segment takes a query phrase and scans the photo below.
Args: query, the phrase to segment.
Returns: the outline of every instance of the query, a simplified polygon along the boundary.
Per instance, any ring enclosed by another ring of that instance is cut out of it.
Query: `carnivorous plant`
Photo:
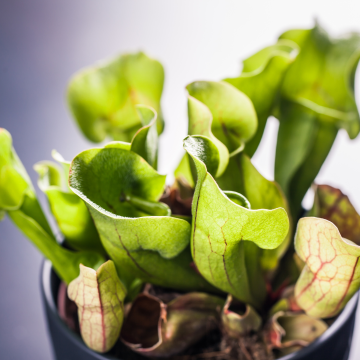
[[[67,94],[70,111],[83,134],[92,142],[110,141],[83,151],[68,162],[55,150],[52,154],[54,161],[41,161],[33,166],[39,176],[38,184],[48,200],[49,209],[63,237],[62,244],[57,241],[39,202],[30,178],[15,151],[10,133],[0,128],[0,216],[7,215],[47,258],[67,289],[67,297],[77,305],[80,331],[85,344],[96,352],[108,352],[116,344],[147,357],[170,357],[181,354],[213,353],[212,357],[236,359],[268,359],[295,351],[307,345],[327,330],[330,319],[338,315],[352,296],[360,287],[360,217],[347,197],[337,188],[313,183],[330,150],[339,130],[345,129],[352,140],[358,135],[360,128],[359,114],[354,100],[354,77],[360,54],[360,35],[354,34],[340,38],[332,38],[317,24],[313,29],[286,31],[276,42],[244,60],[240,76],[216,81],[195,81],[187,86],[188,134],[183,141],[183,156],[175,171],[175,184],[166,185],[166,176],[158,172],[158,140],[163,130],[164,122],[160,104],[164,80],[164,70],[161,64],[143,53],[127,54],[79,71],[70,81]],[[279,120],[275,162],[275,181],[267,179],[258,171],[252,162],[270,115]],[[314,204],[311,210],[301,208],[302,199],[312,185],[314,192]],[[204,337],[215,339],[210,346],[199,345]]]

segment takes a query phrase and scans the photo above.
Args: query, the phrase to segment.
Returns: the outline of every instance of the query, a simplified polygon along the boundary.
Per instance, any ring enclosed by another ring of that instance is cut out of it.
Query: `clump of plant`
[[[290,30],[281,35],[277,43],[262,50],[245,60],[241,76],[217,82],[197,81],[188,85],[188,136],[183,140],[184,155],[175,172],[175,184],[166,187],[165,176],[157,172],[158,138],[163,129],[160,101],[164,78],[162,64],[141,53],[122,56],[108,62],[81,71],[70,80],[68,92],[69,107],[80,128],[89,140],[99,142],[110,137],[114,140],[101,147],[85,150],[68,163],[55,150],[52,154],[57,163],[46,161],[35,164],[40,189],[46,194],[51,212],[64,238],[63,244],[58,243],[39,204],[33,186],[13,147],[10,133],[0,128],[0,212],[9,216],[14,223],[52,263],[54,269],[63,282],[59,291],[59,314],[74,329],[78,327],[86,344],[96,352],[106,352],[121,343],[136,353],[150,357],[195,356],[206,353],[208,358],[247,359],[272,359],[307,346],[325,331],[360,286],[360,217],[346,196],[339,190],[326,185],[314,185],[315,197],[311,211],[302,210],[301,202],[322,166],[340,129],[345,129],[352,139],[359,134],[359,117],[354,98],[354,76],[360,53],[360,36],[356,34],[333,40],[317,25],[311,30]],[[261,140],[267,120],[273,114],[280,122],[276,149],[275,181],[269,181],[258,172],[251,160]],[[71,312],[71,301],[76,303],[78,315]]]

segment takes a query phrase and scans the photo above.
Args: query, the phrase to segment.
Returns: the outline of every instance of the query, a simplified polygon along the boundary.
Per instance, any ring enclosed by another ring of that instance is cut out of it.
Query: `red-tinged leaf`
[[[310,213],[313,216],[319,217],[330,221],[336,225],[342,236],[360,245],[360,215],[359,215],[347,196],[339,189],[326,185],[317,185],[316,188],[314,204],[313,208]]]
[[[265,328],[265,335],[264,337],[269,351],[273,349],[281,349],[283,353],[290,353],[298,350],[303,347],[307,346],[326,331],[328,327],[322,320],[316,319],[305,314],[298,314],[289,312],[279,311],[270,318]]]
[[[98,352],[104,353],[111,349],[118,339],[123,321],[124,313],[123,302],[126,294],[126,290],[117,275],[113,261],[107,261],[96,271],[90,268],[80,265],[80,275],[68,285],[68,297],[77,304],[81,334],[84,341],[88,347]]]
[[[315,317],[326,318],[337,315],[343,308],[355,292],[359,289],[360,283],[360,269],[359,265],[360,247],[351,241],[341,237],[338,229],[334,224],[324,219],[307,217],[299,220],[295,240],[295,248],[298,255],[306,264],[295,286],[295,299],[299,306],[308,314]]]

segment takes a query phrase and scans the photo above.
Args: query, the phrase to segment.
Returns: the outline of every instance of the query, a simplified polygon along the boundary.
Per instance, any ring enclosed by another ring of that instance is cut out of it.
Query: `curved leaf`
[[[190,266],[192,260],[188,248],[190,237],[190,226],[187,221],[169,216],[170,212],[168,206],[158,201],[164,191],[165,183],[165,176],[160,175],[138,155],[131,151],[115,148],[104,148],[102,149],[90,149],[79,154],[72,162],[70,172],[70,185],[72,190],[86,202],[94,221],[105,249],[115,263],[120,277],[128,287],[134,277],[162,286],[186,290],[203,289],[213,289]]]
[[[322,120],[335,123],[338,127],[346,130],[351,138],[356,137],[360,129],[359,116],[354,97],[354,78],[357,65],[360,55],[360,35],[355,33],[337,38],[332,38],[317,24],[313,29],[305,30],[291,30],[282,34],[279,38],[294,41],[300,48],[300,53],[296,60],[290,67],[285,77],[282,88],[281,95],[291,101],[302,105],[314,111]],[[304,73],[305,71],[307,76],[298,76]]]
[[[201,135],[210,138],[217,149],[219,159],[214,169],[208,169],[214,176],[220,176],[225,170],[229,161],[229,150],[223,143],[216,138],[212,132],[213,116],[208,106],[194,97],[190,95],[188,97],[188,135]],[[191,172],[191,163],[189,162],[189,158],[186,153],[175,171],[176,178],[184,178],[189,185],[194,186],[193,176],[197,177],[195,171]],[[209,86],[209,88],[213,87],[217,88],[217,83],[199,82],[188,85],[189,93],[193,87],[193,92],[199,96],[206,95],[206,89],[203,93],[198,89],[203,85],[204,87]],[[220,92],[228,90],[226,86],[223,88],[226,90],[221,90],[221,84],[220,86]],[[240,150],[243,148],[243,144],[239,142]],[[234,93],[236,94],[235,98],[240,94]],[[243,100],[241,94],[240,95],[241,100]],[[211,93],[211,89],[207,91]]]
[[[236,203],[236,204],[248,209],[251,209],[251,205],[247,198],[240,194],[236,192],[232,191],[223,191],[223,192],[232,202]]]
[[[159,62],[148,57],[142,52],[134,54],[122,55],[111,60],[82,70],[71,79],[68,89],[68,101],[71,111],[79,126],[87,138],[94,142],[102,142],[108,135],[115,140],[130,142],[133,136],[141,126],[141,118],[136,109],[136,104],[143,104],[154,108],[157,113],[161,114],[160,103],[164,79],[164,71],[162,66]],[[161,133],[163,129],[163,121],[160,115],[157,124],[158,132]]]
[[[126,150],[130,150],[136,153],[146,160],[155,170],[157,167],[158,137],[156,124],[157,114],[153,108],[142,105],[137,105],[136,108],[141,119],[143,125],[135,134],[132,139],[131,143],[124,142],[120,141],[115,141],[107,143],[104,147],[107,148],[117,148]]]
[[[195,184],[193,179],[193,175],[191,171],[191,168],[189,156],[185,153],[176,169],[175,168],[174,174],[175,178],[180,180],[185,183],[192,188],[194,188]]]
[[[193,223],[192,227],[191,250],[194,261],[199,271],[209,282],[240,300],[256,307],[260,307],[265,297],[265,286],[261,271],[259,260],[260,256],[260,249],[275,249],[282,243],[288,233],[289,221],[284,209],[266,210],[250,210],[238,205],[227,197],[220,189],[213,178],[207,170],[207,166],[211,167],[213,158],[207,155],[215,148],[210,139],[203,137],[194,137],[188,136],[184,141],[184,147],[193,160],[197,170],[197,181],[192,208]]]
[[[290,105],[285,99],[282,103],[283,111],[281,117],[286,120],[280,122],[276,151],[275,166],[275,179],[280,185],[289,201],[292,217],[297,218],[300,216],[302,199],[316,177],[330,150],[337,135],[338,130],[334,124],[322,122],[317,122],[315,114],[303,107],[297,104]]]
[[[12,145],[12,139],[11,135],[7,130],[0,128],[0,209],[4,211],[9,211],[22,209],[26,213],[31,213],[31,215],[44,229],[52,238],[53,236],[52,232],[45,216],[36,197],[36,194],[30,179],[23,165],[17,155],[15,150]]]
[[[284,208],[288,214],[290,213],[287,201],[281,189],[277,183],[273,181],[269,181],[258,172],[247,155],[240,153],[230,158],[229,164],[224,173],[221,177],[217,178],[217,182],[221,189],[231,190],[240,193],[246,197],[251,204],[251,208],[255,210],[260,209],[266,209],[270,210],[278,208]],[[290,243],[292,232],[290,229],[286,238],[279,247],[275,249],[262,251],[261,260],[261,265],[264,270],[272,270],[277,267],[281,258],[287,249]]]
[[[360,288],[360,268],[358,259],[360,255],[360,247],[349,240],[342,238],[336,226],[327,220],[308,217],[299,220],[295,239],[295,248],[298,255],[306,264],[295,286],[295,299],[299,306],[308,314],[312,316],[325,318],[337,315],[343,308],[351,297]]]
[[[287,69],[297,56],[298,52],[298,47],[294,42],[286,40],[279,40],[275,45],[269,46],[261,50],[247,59],[243,61],[243,69],[241,75],[235,78],[228,78],[223,80],[234,86],[248,96],[251,100],[256,110],[258,121],[258,127],[255,136],[248,142],[244,151],[248,156],[252,157],[256,150],[261,140],[265,128],[266,122],[274,107],[281,84]]]
[[[143,127],[137,131],[133,138],[131,142],[131,151],[135,152],[146,160],[152,167],[157,168],[157,162],[158,140],[158,135],[156,127],[157,114],[155,110],[149,107],[141,105],[137,105],[137,110],[141,119]]]
[[[38,172],[39,176],[38,184],[41,190],[46,194],[50,207],[52,213],[56,220],[58,226],[65,238],[66,242],[73,248],[79,250],[93,250],[104,253],[99,236],[95,227],[93,221],[87,208],[82,199],[80,198],[69,189],[67,182],[67,175],[66,179],[55,163],[47,161],[43,161],[34,165],[34,169]],[[56,153],[56,157],[60,158],[60,155]],[[69,168],[69,163],[66,168]]]
[[[255,134],[257,127],[257,116],[253,105],[250,99],[244,94],[233,86],[225,82],[197,81],[188,85],[187,88],[189,95],[203,103],[210,111],[212,115],[211,131],[217,139],[227,147],[230,154],[239,152],[243,149],[244,143],[248,142]],[[189,128],[194,135],[202,135],[193,131],[200,129],[201,127],[202,114],[194,113],[194,119],[189,119],[191,122]],[[209,120],[205,120],[207,129],[208,125]],[[196,128],[193,124],[197,123]],[[191,108],[189,114],[193,111]],[[190,103],[191,107],[194,104]]]
[[[262,323],[262,319],[257,313],[254,308],[249,305],[243,305],[240,311],[236,307],[233,300],[231,295],[228,295],[226,302],[221,314],[221,321],[223,330],[229,337],[233,338],[238,339],[243,336],[249,335],[252,331],[258,331],[261,327]],[[245,311],[241,311],[243,307]]]
[[[246,142],[255,134],[257,126],[257,119],[255,110],[250,100],[240,91],[231,85],[224,82],[218,82],[198,81],[186,86],[189,93],[188,100],[188,115],[189,119],[188,132],[189,135],[200,135],[205,136],[211,139],[213,144],[217,149],[219,158],[218,163],[214,169],[207,168],[212,175],[217,177],[222,175],[228,165],[229,157],[239,153],[243,150]],[[191,166],[186,153],[175,172],[177,178],[181,177],[186,180],[189,185],[194,186],[193,176],[196,176],[196,170],[190,171]]]
[[[328,327],[324,321],[314,318],[305,314],[300,314],[289,312],[280,311],[273,315],[266,326],[265,333],[265,339],[269,350],[276,349],[280,349],[282,354],[288,354],[307,346],[326,331]]]
[[[233,137],[232,132],[241,132],[244,127],[248,126],[252,119],[252,125],[256,124],[256,114],[247,118],[248,123],[239,121],[236,117],[241,118],[252,112],[241,102],[246,99],[240,91],[234,91],[233,87],[223,86],[224,83],[208,82],[196,82],[188,86],[189,94],[197,97],[197,100],[192,96],[188,96],[189,134],[194,135],[187,145],[193,147],[193,151],[208,152],[198,155],[206,163],[208,172],[215,177],[220,188],[227,191],[234,191],[245,196],[253,209],[274,209],[283,206],[288,212],[288,205],[284,195],[277,184],[266,179],[256,170],[247,156],[241,152],[242,148],[241,141],[236,144],[240,146],[229,155],[223,143],[214,136],[220,132],[225,132],[219,136],[227,137],[227,144]],[[277,267],[279,260],[284,254],[290,243],[291,232],[290,230],[287,239],[276,250],[266,250],[262,251],[261,265],[266,270],[272,270]],[[188,183],[192,184],[196,174],[195,168],[192,169],[192,176],[190,170],[189,155],[185,155],[175,173],[176,177],[185,178]],[[211,140],[206,148],[196,146],[195,142],[200,141],[204,135]],[[278,52],[274,50],[268,54],[269,48],[254,61],[254,65],[266,55],[270,57]],[[288,50],[295,48],[288,45],[288,42],[284,41],[283,47]],[[259,71],[251,69],[250,65],[247,65],[246,71]],[[235,103],[244,108],[236,107]],[[287,53],[286,57],[291,56]],[[235,148],[229,148],[230,151]],[[247,98],[247,106],[249,101]]]
[[[282,86],[280,104],[276,114],[280,121],[280,125],[277,145],[275,167],[275,178],[279,183],[290,200],[293,217],[297,217],[303,197],[319,171],[328,154],[340,128],[344,128],[351,138],[357,137],[360,127],[359,115],[356,105],[354,95],[354,79],[356,67],[360,56],[360,34],[352,34],[347,37],[331,39],[325,31],[317,25],[311,30],[290,30],[281,35],[279,39],[293,40],[300,48],[300,53],[287,72]]]
[[[93,350],[102,353],[106,352],[111,349],[119,338],[124,316],[124,299],[126,295],[126,290],[117,275],[114,263],[110,260],[100,266],[96,272],[91,268],[80,265],[80,275],[69,284],[68,289],[68,297],[77,304],[80,328],[82,337],[87,346]]]
[[[79,264],[83,263],[89,266],[96,267],[104,261],[101,255],[90,252],[83,252],[75,253],[61,247],[57,242],[52,232],[38,201],[29,177],[26,171],[12,146],[12,142],[11,135],[4,129],[0,129],[0,194],[8,194],[5,196],[0,195],[0,209],[6,212],[15,225],[21,230],[26,237],[30,239],[33,243],[42,253],[46,257],[50,260],[61,279],[68,283],[78,275]],[[4,176],[11,181],[3,181]]]
[[[188,96],[188,107],[189,129],[188,131],[189,135],[202,135],[210,138],[216,147],[218,151],[219,156],[218,165],[213,175],[216,177],[220,176],[225,170],[229,160],[229,152],[226,146],[214,136],[211,129],[213,121],[213,117],[211,112],[207,106],[192,96]]]

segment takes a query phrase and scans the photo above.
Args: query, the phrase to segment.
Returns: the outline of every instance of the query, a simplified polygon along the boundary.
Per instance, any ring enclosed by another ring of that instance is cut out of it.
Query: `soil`
[[[173,360],[196,360],[200,359],[223,360],[274,360],[273,354],[267,354],[265,345],[261,339],[261,335],[254,334],[238,339],[233,339],[225,336],[217,329],[210,333],[198,343],[183,354],[173,357]]]

